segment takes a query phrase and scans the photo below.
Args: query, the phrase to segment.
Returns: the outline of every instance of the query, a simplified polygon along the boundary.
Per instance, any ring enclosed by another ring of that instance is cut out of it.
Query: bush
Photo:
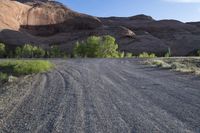
[[[41,58],[48,57],[55,58],[60,57],[67,58],[67,53],[61,51],[57,45],[53,45],[49,50],[50,51],[45,51],[45,50],[38,46],[35,46],[31,44],[26,44],[21,47],[16,47],[14,51],[12,50],[8,50],[6,53],[6,50],[4,49],[6,49],[4,44],[0,43],[0,58],[4,57],[13,58],[13,57],[20,58]]]
[[[163,56],[166,57],[171,57],[170,53],[167,53]]]
[[[197,53],[198,56],[200,56],[200,50],[198,50]]]
[[[52,45],[50,48],[49,53],[48,51],[49,57],[54,58],[61,57],[62,56],[62,52],[61,51],[57,45]]]
[[[0,72],[0,83],[8,81],[8,75],[5,73]]]
[[[15,57],[19,58],[22,57],[22,49],[19,47],[18,46],[15,50]]]
[[[45,50],[44,50],[40,47],[34,46],[30,44],[26,44],[21,48],[22,47],[17,47],[15,50],[15,56],[18,58],[22,57],[23,58],[41,58],[45,56]]]
[[[33,57],[36,58],[41,58],[45,56],[45,50],[44,50],[40,47],[38,47],[34,46],[33,49]]]
[[[118,47],[118,44],[116,44],[115,39],[114,37],[107,35],[106,36],[102,36],[100,37],[96,36],[92,36],[87,38],[86,41],[78,42],[77,42],[73,52],[75,57],[77,56],[80,57],[99,58],[119,58],[124,56],[124,54],[117,51]]]
[[[133,56],[133,54],[131,53],[126,53],[125,56],[125,58],[132,58]]]
[[[21,53],[22,51],[21,55],[22,53],[22,57],[27,58],[33,58],[33,46],[29,44],[25,44],[22,48]]]
[[[4,57],[6,53],[5,46],[5,44],[1,43],[0,44],[0,58]]]
[[[168,51],[165,55],[165,57],[171,57],[171,50],[172,49],[168,48]]]
[[[119,59],[120,58],[124,58],[125,57],[125,53],[123,52],[118,52]]]
[[[35,61],[22,60],[18,60],[16,61],[5,61],[0,63],[0,68],[2,72],[8,74],[17,76],[22,75],[37,73],[45,72],[48,71],[53,68],[53,64],[48,61],[35,60]]]
[[[155,58],[157,56],[153,53],[150,53],[144,52],[140,54],[139,53],[139,58]]]
[[[164,68],[171,68],[171,65],[166,62],[162,60],[152,60],[152,62],[151,60],[149,64],[159,67]]]

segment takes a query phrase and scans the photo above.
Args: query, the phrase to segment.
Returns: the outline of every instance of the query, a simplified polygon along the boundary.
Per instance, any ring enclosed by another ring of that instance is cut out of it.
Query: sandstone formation
[[[57,44],[64,50],[71,53],[76,41],[84,39],[89,36],[94,35],[102,35],[109,34],[116,37],[120,50],[123,51],[132,52],[136,54],[143,52],[153,52],[159,55],[164,55],[170,47],[173,55],[188,55],[200,49],[200,23],[184,23],[174,20],[165,20],[155,21],[152,17],[144,15],[140,15],[129,17],[119,17],[99,18],[84,14],[78,13],[55,1],[43,0],[18,0],[19,2],[11,0],[0,0],[0,42],[7,44],[11,48],[27,43],[31,43],[36,45],[40,45],[45,48],[49,48],[50,45]]]

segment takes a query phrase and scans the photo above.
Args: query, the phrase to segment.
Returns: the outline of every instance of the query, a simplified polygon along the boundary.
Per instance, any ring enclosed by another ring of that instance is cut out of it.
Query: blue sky
[[[184,22],[189,21],[200,21],[200,0],[58,0],[67,6],[76,11],[83,13],[89,14],[95,16],[105,17],[112,16],[131,16],[139,14],[144,14],[149,15],[158,20],[163,19],[176,19]]]

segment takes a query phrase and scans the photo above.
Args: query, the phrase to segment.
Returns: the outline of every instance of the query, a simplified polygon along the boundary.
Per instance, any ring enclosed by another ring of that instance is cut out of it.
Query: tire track
[[[161,129],[165,129],[166,131],[170,131],[170,129],[164,124],[160,124],[162,123],[158,120],[165,118],[166,119],[171,118],[171,122],[169,121],[170,122],[164,121],[171,125],[172,126],[175,126],[180,128],[181,132],[186,132],[190,131],[188,129],[184,130],[187,126],[183,124],[180,120],[177,120],[174,116],[174,118],[168,114],[165,113],[165,110],[159,109],[160,107],[156,105],[152,105],[155,103],[149,103],[149,99],[151,101],[151,97],[147,97],[142,93],[141,92],[139,88],[140,88],[141,84],[138,86],[137,82],[133,83],[129,82],[131,81],[127,81],[119,82],[123,79],[118,75],[123,76],[123,74],[119,74],[121,70],[111,70],[109,65],[109,67],[103,69],[109,71],[109,75],[108,76],[105,80],[105,85],[109,80],[111,85],[109,88],[113,90],[111,90],[112,94],[111,97],[115,97],[115,100],[112,101],[119,101],[116,104],[118,108],[122,112],[128,112],[122,110],[129,108],[134,112],[136,113],[131,115],[135,116],[135,118],[131,118],[131,120],[129,121],[130,125],[137,125],[133,127],[133,130],[137,132],[141,132],[141,125],[138,125],[139,120],[139,119],[148,122],[149,124],[153,123],[150,127],[146,127],[146,133],[147,131],[156,132],[161,132],[160,128]],[[126,113],[124,116],[126,120],[130,119],[130,115],[128,118]],[[121,101],[120,102],[120,97],[127,98],[125,99],[121,99]],[[172,124],[175,118],[176,123]],[[151,104],[152,108],[147,107]],[[151,111],[152,109],[151,108],[157,109],[153,111]],[[154,118],[160,118],[157,120]],[[137,121],[133,123],[133,120]],[[143,127],[142,128],[143,131],[145,128]],[[118,72],[117,76],[115,73]],[[154,130],[153,126],[154,127],[156,128]],[[180,126],[181,127],[183,128],[181,130]],[[159,114],[155,114],[155,112],[157,113]],[[153,118],[153,116],[157,117]],[[107,72],[105,75],[108,74]],[[128,102],[131,101],[132,103]],[[110,84],[106,85],[109,86],[109,85]],[[116,95],[114,96],[112,96],[112,95]],[[129,99],[129,101],[126,100]],[[141,114],[142,112],[143,116]],[[163,116],[166,115],[168,116]],[[148,118],[150,119],[145,119]]]
[[[163,70],[150,68],[139,64],[140,60],[128,59],[71,59],[67,60],[52,60],[56,65],[56,69],[46,74],[40,74],[33,79],[34,84],[27,87],[27,92],[21,100],[10,113],[10,114],[3,112],[3,116],[7,115],[7,119],[4,118],[0,132],[5,133],[9,132],[22,133],[108,133],[138,133],[161,132],[175,133],[173,132],[199,133],[200,129],[199,123],[200,123],[199,115],[200,109],[200,88],[200,81],[197,80],[193,81],[193,77],[186,75],[177,75],[176,73]]]

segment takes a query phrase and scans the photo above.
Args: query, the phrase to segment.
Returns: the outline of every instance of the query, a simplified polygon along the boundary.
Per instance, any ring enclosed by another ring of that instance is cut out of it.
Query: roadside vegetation
[[[1,43],[0,44],[0,58],[4,57],[6,53],[5,48],[5,44]]]
[[[157,57],[156,54],[152,53],[142,52],[142,53],[138,55],[134,55],[133,53],[125,52],[121,51],[121,53],[118,49],[118,45],[116,42],[115,38],[109,35],[104,35],[106,36],[91,36],[87,38],[88,39],[82,41],[78,41],[75,46],[73,52],[73,57],[90,58],[134,58],[155,58]],[[171,51],[169,47],[167,54],[166,52],[165,57],[170,57],[171,55]]]
[[[197,53],[198,56],[200,56],[200,50],[198,50]]]
[[[116,42],[115,38],[111,36],[107,35],[105,36],[94,36],[88,37],[85,41],[77,42],[73,53],[75,58],[76,57],[81,57],[98,58],[125,58],[123,57],[131,58],[132,56],[132,54],[130,53],[119,52],[118,49],[118,44]]]
[[[158,56],[154,53],[143,52],[141,53],[136,55],[133,53],[118,50],[119,45],[116,42],[115,38],[109,35],[106,35],[102,36],[91,36],[84,40],[76,42],[72,53],[68,53],[63,50],[57,45],[51,45],[49,48],[45,49],[37,45],[30,44],[26,44],[20,47],[15,47],[17,48],[10,50],[12,49],[7,48],[5,44],[1,43],[0,44],[0,58],[65,58],[69,57],[76,58],[76,57],[83,58],[134,58],[155,58]],[[171,49],[169,47],[168,50],[162,57],[172,57]],[[191,56],[200,56],[200,50],[199,50],[190,55]]]
[[[50,70],[54,67],[54,65],[48,61],[40,60],[9,60],[7,61],[1,61],[0,64],[0,81],[1,83],[5,82],[9,80],[9,78],[13,78],[30,74],[33,74],[46,72]]]
[[[71,57],[86,58],[134,58],[132,57],[138,58],[142,58],[147,59],[146,63],[154,66],[171,69],[178,71],[185,72],[200,74],[199,59],[189,58],[168,58],[172,56],[170,48],[168,48],[168,52],[163,56],[166,58],[157,58],[156,54],[152,53],[143,52],[137,56],[132,54],[132,53],[120,51],[118,49],[119,46],[116,42],[115,38],[109,35],[103,36],[90,36],[85,40],[76,42],[72,55],[66,53],[61,50],[58,45],[53,45],[48,49],[44,49],[39,46],[30,44],[26,44],[20,47],[16,47],[16,48],[11,50],[8,48],[6,48],[6,44],[0,43],[0,58],[30,58],[66,58],[68,54]],[[0,83],[8,81],[11,77],[13,78],[18,77],[22,75],[26,75],[35,73],[39,73],[48,71],[54,67],[49,61],[35,60],[9,60],[7,61],[0,61]],[[200,57],[200,49],[194,54]]]
[[[193,57],[182,57],[178,58],[179,57],[175,58],[164,58],[150,59],[144,62],[147,64],[158,67],[162,68],[171,69],[177,71],[188,73],[193,73],[199,75],[200,75],[200,58],[196,57],[197,58]]]
[[[150,53],[144,52],[138,55],[140,56],[137,57],[142,58],[155,58],[157,56],[153,53]]]
[[[67,56],[67,54],[65,52],[61,51],[59,47],[57,45],[53,45],[48,49],[43,49],[42,47],[30,44],[26,44],[20,47],[17,47],[13,50],[9,50],[11,49],[6,48],[6,45],[2,43],[0,43],[0,58],[66,58]]]

